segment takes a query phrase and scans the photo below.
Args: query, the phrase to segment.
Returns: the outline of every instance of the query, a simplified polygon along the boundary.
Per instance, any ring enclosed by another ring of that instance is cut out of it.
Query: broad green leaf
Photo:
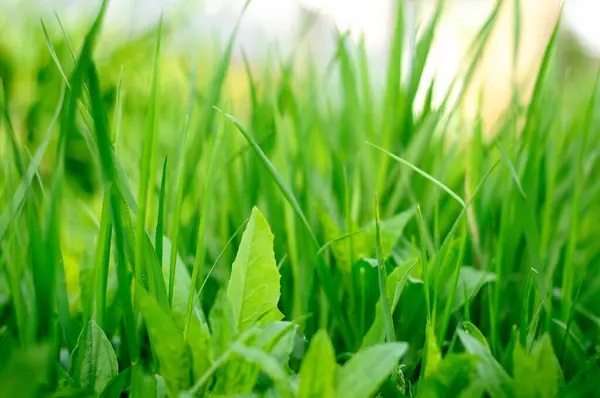
[[[87,325],[83,328],[71,357],[71,374],[76,382],[83,388],[93,390],[96,394],[100,394],[114,377],[118,374],[118,364],[116,354],[110,342],[100,327],[91,319]]]
[[[520,397],[543,398],[549,398],[557,396],[562,377],[560,365],[554,353],[551,340],[549,334],[544,334],[539,340],[535,342],[530,353],[528,353],[517,343],[514,348],[513,355],[514,392]]]
[[[189,350],[183,339],[182,330],[176,326],[175,322],[171,318],[158,304],[155,299],[146,293],[139,289],[140,306],[140,310],[146,324],[152,349],[156,356],[159,362],[160,373],[165,380],[166,386],[170,394],[175,394],[182,390],[187,389],[190,385],[190,373],[192,366]]]
[[[393,313],[398,303],[399,299],[413,267],[416,261],[412,260],[404,263],[397,267],[388,275],[387,282],[387,296],[392,312]],[[373,323],[363,338],[362,347],[363,349],[374,345],[384,341],[385,333],[385,328],[383,314],[380,301],[376,303],[375,318]]]
[[[227,292],[239,330],[243,331],[267,314],[272,313],[274,318],[282,319],[277,307],[280,295],[280,276],[276,264],[273,249],[273,235],[266,220],[260,211],[255,207],[244,232],[236,258],[233,264]]]
[[[453,311],[460,309],[465,303],[465,299],[470,300],[474,298],[482,287],[486,284],[496,280],[496,276],[495,274],[476,269],[475,267],[463,266],[460,271],[458,284],[454,295],[453,304]]]
[[[336,398],[367,398],[373,396],[379,387],[389,376],[396,367],[400,358],[404,355],[408,348],[407,343],[387,343],[373,346],[361,351],[354,356],[339,370],[336,382]]]
[[[475,356],[479,359],[477,366],[478,381],[486,391],[496,397],[505,397],[510,396],[510,392],[511,378],[493,356],[488,346],[484,344],[477,338],[462,330],[458,330],[458,334],[461,341],[467,352]]]
[[[489,345],[485,337],[481,331],[472,323],[468,321],[464,321],[466,322],[463,322],[463,327],[466,332],[475,338],[488,350],[490,350]]]
[[[465,353],[455,354],[457,353],[450,353],[439,363],[436,369],[432,370],[424,380],[419,383],[418,388],[418,396],[427,398],[448,397],[458,397],[464,389],[468,388],[476,372],[477,358],[471,354]]]
[[[335,388],[334,384],[336,369],[335,351],[326,331],[321,329],[313,336],[307,353],[302,363],[299,375],[298,398],[310,398],[314,397],[333,398],[335,395]]]
[[[426,377],[430,376],[438,367],[442,359],[441,353],[439,347],[438,347],[433,325],[431,323],[427,323],[426,328],[426,357],[425,364],[426,364],[424,373]]]

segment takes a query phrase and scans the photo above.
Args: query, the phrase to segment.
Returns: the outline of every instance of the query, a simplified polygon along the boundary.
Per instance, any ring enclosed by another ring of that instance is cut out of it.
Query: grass
[[[59,22],[45,21],[36,34],[45,55],[34,97],[26,98],[15,87],[27,78],[1,66],[0,186],[0,396],[112,396],[453,397],[544,397],[591,396],[600,372],[597,347],[600,324],[599,226],[600,190],[598,75],[589,74],[586,86],[566,78],[558,56],[558,27],[547,46],[530,103],[523,107],[515,100],[489,141],[476,120],[470,139],[455,140],[452,129],[465,130],[459,108],[499,10],[495,8],[472,46],[474,56],[466,61],[456,103],[449,95],[437,106],[428,95],[423,108],[414,106],[418,90],[432,91],[422,75],[444,4],[425,25],[406,79],[402,79],[403,13],[398,9],[385,86],[380,92],[372,85],[364,41],[354,44],[345,32],[336,32],[337,48],[324,71],[299,49],[288,59],[253,64],[244,54],[242,68],[232,59],[237,27],[220,53],[198,73],[205,50],[189,59],[168,53],[170,34],[167,21],[158,23],[156,32],[123,51],[125,58],[102,57],[102,23],[106,2],[82,42]],[[329,91],[331,79],[339,79],[339,94]],[[520,14],[516,8],[515,38],[521,30]]]

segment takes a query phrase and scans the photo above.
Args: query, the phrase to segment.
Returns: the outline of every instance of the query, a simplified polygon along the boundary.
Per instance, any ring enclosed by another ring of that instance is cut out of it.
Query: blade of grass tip
[[[380,141],[383,147],[389,147],[392,140],[392,132],[396,131],[399,122],[398,117],[402,89],[401,85],[403,65],[402,64],[402,58],[404,43],[404,1],[396,1],[396,10],[394,30],[389,53],[389,57],[387,69],[383,127],[381,133]],[[389,158],[382,158],[378,169],[376,189],[381,192],[385,184]]]
[[[173,209],[171,216],[171,246],[169,272],[169,304],[172,306],[175,281],[178,247],[179,232],[180,226],[179,222],[181,218],[180,214],[183,197],[184,183],[184,169],[186,160],[185,159],[185,144],[187,140],[188,122],[188,118],[186,118],[183,132],[183,136],[181,140],[182,145],[177,170],[177,192]]]
[[[101,94],[97,73],[94,66],[89,68],[91,101],[97,139],[97,145],[100,158],[102,175],[106,186],[106,192],[110,193],[111,214],[115,237],[115,249],[117,264],[117,275],[118,281],[117,296],[121,303],[128,352],[133,364],[137,363],[139,356],[139,349],[131,296],[131,281],[126,260],[125,245],[125,230],[123,226],[121,203],[121,198],[115,188],[115,165],[114,154],[111,147],[108,128],[108,120]]]
[[[444,0],[438,0],[435,12],[422,35],[416,47],[414,63],[410,69],[410,83],[407,95],[407,100],[405,106],[405,126],[412,129],[413,106],[416,95],[420,85],[430,51],[440,19],[442,15],[445,2]]]
[[[506,164],[510,172],[510,174],[513,179],[517,185],[519,191],[524,199],[526,199],[526,196],[522,186],[517,172],[513,164],[510,160],[507,153],[506,152],[502,147],[499,142],[496,141],[496,145],[502,156],[502,158]]]
[[[165,158],[162,171],[161,186],[159,200],[159,205],[157,222],[155,238],[155,250],[159,263],[162,264],[163,252],[163,238],[164,222],[165,200],[165,195],[167,175],[167,158]]]
[[[51,56],[66,84],[69,89],[70,85],[68,79],[64,71],[56,54],[55,49],[50,38],[43,20],[41,17],[40,21],[45,41],[48,48]]]
[[[537,111],[540,103],[541,103],[543,98],[542,91],[544,87],[544,82],[551,65],[552,56],[556,47],[557,39],[560,28],[562,16],[562,10],[564,6],[564,2],[562,1],[560,13],[552,34],[545,49],[540,67],[539,67],[533,90],[531,94],[531,100],[528,105],[525,117],[525,125],[523,128],[523,135],[527,137],[527,134],[532,127],[534,122],[537,118],[533,117]]]
[[[286,253],[280,260],[277,264],[277,270],[280,271],[285,264],[288,258],[288,256]]]
[[[9,139],[13,153],[14,158],[17,166],[17,170],[21,178],[23,178],[25,171],[24,163],[22,155],[19,149],[18,141],[16,137],[9,111],[8,106],[9,101],[7,92],[4,88],[0,80],[0,90],[2,93],[2,111],[6,126],[6,130],[8,133]]]
[[[423,219],[420,206],[417,204],[417,216],[419,224],[419,229],[421,237],[421,253],[420,251],[421,257],[422,271],[424,284],[425,296],[427,319],[428,322],[431,322],[431,310],[430,297],[429,274],[428,266],[426,248],[425,248]]]
[[[375,197],[375,215],[376,237],[376,250],[378,266],[379,294],[380,292],[381,309],[383,313],[387,342],[395,342],[395,334],[391,310],[387,298],[387,273],[385,267],[385,260],[383,257],[383,246],[381,232],[379,210],[379,199],[377,194]]]
[[[57,12],[55,11],[54,10],[54,15],[59,25],[59,27],[62,33],[66,43],[73,61],[76,63],[76,56],[72,46],[69,40],[61,20]]]
[[[513,5],[513,23],[514,27],[513,32],[513,51],[512,68],[513,102],[517,107],[520,102],[519,95],[518,78],[517,74],[518,70],[518,64],[519,56],[521,45],[521,33],[522,15],[521,0],[514,0]]]
[[[245,138],[263,164],[285,198],[303,224],[314,245],[315,251],[319,251],[320,247],[317,238],[292,191],[286,184],[282,177],[262,150],[254,138],[236,118],[229,114],[225,114],[225,117],[231,121]],[[316,256],[317,264],[316,270],[318,278],[331,310],[340,327],[340,331],[346,343],[351,344],[353,340],[352,335],[353,331],[345,327],[347,323],[343,314],[341,305],[339,301],[337,289],[337,284],[324,261],[322,256]],[[223,112],[217,108],[219,112]]]
[[[25,172],[7,207],[3,211],[0,217],[0,241],[3,240],[14,215],[24,202],[31,183],[39,168],[39,166],[51,139],[54,134],[54,129],[60,116],[64,101],[65,95],[65,87],[63,84],[61,91],[60,98],[49,126],[44,138],[38,147]]]
[[[121,66],[116,90],[116,97],[114,113],[113,117],[114,125],[112,131],[112,142],[115,154],[118,154],[120,141],[122,122],[123,98],[122,88],[123,66]]]
[[[451,196],[460,204],[463,209],[465,208],[465,202],[455,193],[451,189],[441,182],[435,178],[411,163],[403,159],[380,147],[370,142],[366,141],[367,144],[371,146],[385,154],[398,162],[403,165],[411,169],[425,178],[439,187],[445,191]]]
[[[352,236],[358,235],[363,233],[368,229],[366,228],[362,228],[362,229],[345,234],[342,235],[334,239],[328,241],[324,244],[318,249],[317,254],[319,256],[334,243],[338,243]]]
[[[148,203],[152,201],[152,180],[153,170],[152,159],[154,159],[156,135],[156,113],[158,90],[159,60],[162,37],[162,27],[163,21],[161,17],[157,30],[156,44],[154,58],[154,66],[151,91],[148,111],[146,115],[146,121],[145,132],[143,136],[142,153],[140,164],[140,180],[137,203],[138,207],[136,225],[134,264],[136,283],[134,288],[140,285],[147,287],[146,272],[143,256],[143,250],[144,234],[146,234],[146,223]],[[133,298],[137,297],[136,293]]]
[[[193,267],[187,306],[185,327],[184,328],[184,338],[187,342],[196,288],[198,278],[204,276],[205,246],[206,223],[210,209],[210,202],[212,198],[213,184],[217,168],[222,162],[220,155],[224,131],[225,117],[222,116],[219,125],[213,147],[211,157],[209,163],[208,173],[204,188],[202,204],[196,249],[195,261]]]
[[[502,6],[505,0],[498,0],[484,23],[475,35],[475,39],[469,44],[468,53],[474,53],[473,57],[469,59],[469,63],[464,74],[457,74],[451,82],[448,90],[446,90],[446,94],[441,102],[439,109],[447,109],[447,105],[455,95],[456,99],[449,109],[442,131],[445,131],[451,121],[451,115],[454,115],[456,110],[460,104],[464,95],[470,87],[477,68],[483,57],[488,42],[490,38]],[[459,84],[459,80],[462,80],[457,96],[455,94],[455,86]]]
[[[227,75],[235,41],[243,17],[252,0],[246,0],[237,20],[233,30],[229,37],[225,51],[220,59],[214,75],[207,92],[203,105],[199,120],[203,123],[201,134],[197,134],[190,145],[189,164],[184,182],[184,197],[189,193],[196,170],[199,163],[205,135],[211,130],[214,123],[215,114],[212,107],[219,103],[223,84]]]

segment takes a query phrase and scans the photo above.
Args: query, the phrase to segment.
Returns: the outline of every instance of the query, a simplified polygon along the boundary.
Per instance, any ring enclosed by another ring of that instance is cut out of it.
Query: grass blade
[[[411,163],[370,142],[365,142],[369,145],[382,152],[393,159],[416,172],[445,191],[451,196],[460,204],[462,208],[465,208],[465,202],[455,193],[449,188],[441,182],[434,177],[430,175]]]
[[[140,182],[137,201],[138,209],[136,223],[135,252],[135,274],[136,280],[135,287],[140,286],[148,287],[146,278],[148,274],[144,264],[143,255],[143,248],[144,236],[146,233],[146,221],[148,204],[152,201],[152,181],[153,172],[152,161],[155,157],[156,127],[156,122],[159,72],[159,61],[162,39],[163,22],[161,17],[157,31],[157,37],[154,58],[154,67],[149,106],[146,119],[146,127],[143,139],[143,144],[142,155],[140,163]]]
[[[157,257],[160,263],[162,263],[163,253],[163,239],[164,221],[165,203],[165,199],[167,175],[167,157],[165,159],[162,170],[161,186],[159,200],[159,205],[157,223],[155,238],[155,249]]]
[[[391,309],[387,300],[387,272],[385,268],[385,260],[383,257],[383,247],[380,222],[379,209],[379,200],[376,194],[375,203],[375,216],[376,238],[376,248],[378,268],[378,275],[380,299],[383,313],[384,315],[384,321],[386,333],[386,338],[388,342],[392,342],[396,341]]]
[[[216,135],[208,170],[208,175],[204,187],[204,192],[202,204],[196,249],[196,255],[192,273],[186,316],[186,322],[184,330],[184,337],[187,341],[189,331],[189,327],[192,317],[193,305],[198,277],[204,277],[205,245],[206,223],[208,218],[212,196],[213,183],[219,162],[223,163],[220,157],[222,142],[222,138],[224,131],[224,125],[225,119],[223,117]]]

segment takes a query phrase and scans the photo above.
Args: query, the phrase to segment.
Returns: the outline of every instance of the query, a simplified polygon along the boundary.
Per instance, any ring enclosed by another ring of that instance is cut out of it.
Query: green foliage
[[[557,396],[561,382],[562,374],[558,360],[555,355],[551,340],[549,335],[545,334],[533,344],[532,350],[528,353],[520,344],[516,344],[513,353],[513,367],[514,387],[515,395],[521,397],[537,397],[544,398]]]
[[[282,319],[282,315],[277,308],[280,294],[280,275],[276,266],[273,250],[273,235],[266,220],[257,208],[254,208],[241,240],[240,246],[235,260],[232,265],[231,276],[227,289],[227,296],[232,306],[234,318],[240,332],[260,321],[264,322]]]
[[[82,330],[75,348],[71,356],[71,367],[70,372],[73,380],[77,382],[81,388],[91,390],[98,394],[102,392],[109,383],[118,373],[118,367],[117,358],[114,349],[101,328],[92,320]]]
[[[318,396],[326,398],[333,398],[335,395],[335,380],[337,369],[337,365],[335,359],[335,354],[333,346],[325,330],[321,330],[316,333],[311,342],[308,350],[300,369],[298,385],[298,398],[305,398]]]
[[[452,85],[460,86],[456,99],[448,94],[438,105],[432,101],[435,82],[426,82],[424,70],[446,5],[441,0],[431,19],[423,24],[410,67],[403,61],[405,20],[403,2],[398,1],[385,81],[382,89],[371,82],[373,73],[364,38],[354,47],[349,33],[335,32],[336,51],[325,68],[303,45],[293,49],[290,59],[253,60],[244,53],[242,66],[233,55],[239,21],[222,49],[199,46],[189,58],[174,51],[171,21],[162,21],[138,38],[113,40],[110,29],[100,32],[107,4],[105,0],[86,35],[65,28],[59,19],[39,21],[0,47],[0,396],[265,397],[573,397],[594,395],[599,374],[597,334],[600,314],[599,227],[600,118],[596,110],[600,84],[595,70],[563,76],[556,29],[545,51],[529,105],[513,102],[494,131],[483,131],[483,124],[462,119],[461,106],[502,6],[515,6],[514,54],[522,28],[519,2],[498,1],[471,47],[473,54]],[[470,137],[454,138],[456,131],[474,131]],[[334,77],[340,93],[332,94],[328,88]],[[416,106],[421,92],[426,95],[424,107]]]
[[[379,386],[392,372],[396,367],[400,358],[406,353],[408,347],[406,343],[386,343],[373,346],[361,351],[351,358],[344,366],[339,369],[336,381],[336,397],[361,398],[365,398],[373,395],[377,390]]]

